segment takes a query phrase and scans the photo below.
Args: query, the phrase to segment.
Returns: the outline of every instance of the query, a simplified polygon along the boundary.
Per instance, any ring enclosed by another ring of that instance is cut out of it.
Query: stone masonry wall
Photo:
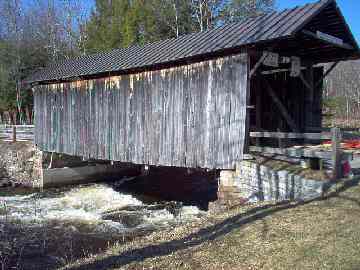
[[[40,186],[42,179],[42,152],[36,148],[32,142],[18,142],[14,143],[6,142],[0,142],[0,179],[5,178],[11,179],[11,180],[26,186],[36,187]]]
[[[238,204],[244,201],[248,201],[252,202],[266,200],[303,200],[322,196],[324,189],[330,185],[330,181],[321,181],[306,179],[298,175],[292,174],[285,170],[277,171],[265,166],[252,161],[242,161],[238,163],[235,171],[221,171],[220,174],[218,196],[219,200],[228,205],[234,204]]]

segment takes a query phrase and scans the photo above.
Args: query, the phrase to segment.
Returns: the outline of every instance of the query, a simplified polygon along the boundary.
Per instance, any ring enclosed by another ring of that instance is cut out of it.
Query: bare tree
[[[349,62],[344,62],[339,64],[326,79],[325,83],[324,96],[327,100],[333,100],[334,105],[336,108],[336,117],[339,118],[345,119],[348,124],[350,124],[352,119],[360,119],[360,61],[351,61]]]
[[[5,106],[10,113],[13,123],[23,123],[25,119],[24,115],[28,116],[27,122],[31,122],[31,114],[28,105],[32,103],[30,91],[22,91],[23,86],[21,82],[27,76],[37,68],[45,65],[50,61],[54,61],[79,54],[79,45],[81,42],[81,37],[79,25],[86,20],[87,11],[84,6],[85,0],[29,0],[25,2],[21,0],[0,0],[0,14],[1,18],[0,25],[0,93],[3,100],[0,106],[4,112]],[[10,102],[7,100],[14,100]]]
[[[216,25],[216,23],[217,19],[221,13],[221,9],[222,11],[224,1],[218,0],[191,0],[192,8],[193,8],[194,16],[195,17],[199,27],[200,31],[203,31],[211,28]]]
[[[20,88],[21,78],[20,76],[21,72],[21,67],[22,59],[20,51],[22,43],[22,38],[23,30],[22,25],[23,13],[21,8],[22,4],[20,0],[9,0],[3,1],[1,3],[2,14],[1,14],[7,30],[5,34],[10,43],[13,48],[13,55],[11,56],[13,60],[10,68],[12,68],[10,72],[13,77],[15,82],[16,100],[16,105],[20,118],[20,123],[22,120],[22,115],[21,110],[22,104]],[[17,122],[16,116],[16,112],[12,112],[12,119],[13,123]]]

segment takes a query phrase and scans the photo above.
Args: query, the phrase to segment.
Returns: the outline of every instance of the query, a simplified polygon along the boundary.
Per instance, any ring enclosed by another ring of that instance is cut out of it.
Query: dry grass
[[[156,233],[129,243],[112,247],[104,254],[100,254],[66,267],[69,269],[201,269],[360,269],[360,187],[357,181],[348,181],[335,187],[322,199],[301,203],[261,204],[237,208],[225,213],[212,216],[198,222]]]

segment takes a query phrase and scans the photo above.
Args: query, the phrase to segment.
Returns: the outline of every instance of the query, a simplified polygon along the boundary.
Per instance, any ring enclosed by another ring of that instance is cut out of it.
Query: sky
[[[360,16],[360,0],[336,0],[348,24],[359,44],[360,44],[360,18],[357,17]],[[316,2],[316,0],[276,0],[277,9],[281,10],[287,8],[292,8],[299,5],[303,5],[307,3]],[[88,10],[90,11],[93,6],[94,6],[95,0],[81,0]],[[25,3],[30,0],[24,0]]]
[[[360,0],[337,0],[338,5],[344,16],[346,21],[348,24],[352,32],[357,40],[358,44],[360,44],[360,18],[357,16],[360,16]],[[303,5],[310,2],[317,2],[313,0],[277,0],[277,7],[281,10],[286,8],[290,8],[294,7],[298,5]]]

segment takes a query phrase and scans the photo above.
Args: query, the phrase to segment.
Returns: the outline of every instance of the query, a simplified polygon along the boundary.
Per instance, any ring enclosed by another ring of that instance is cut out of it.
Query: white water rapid
[[[57,189],[46,191],[42,193],[37,193],[22,195],[0,196],[0,220],[14,221],[19,222],[26,226],[35,226],[46,223],[57,227],[62,226],[71,226],[76,230],[81,231],[86,227],[86,233],[126,233],[127,230],[132,231],[145,228],[154,229],[196,219],[206,214],[193,206],[177,206],[177,210],[165,203],[146,204],[133,196],[116,191],[110,186],[103,184],[91,184],[93,185],[80,186],[65,190]]]

